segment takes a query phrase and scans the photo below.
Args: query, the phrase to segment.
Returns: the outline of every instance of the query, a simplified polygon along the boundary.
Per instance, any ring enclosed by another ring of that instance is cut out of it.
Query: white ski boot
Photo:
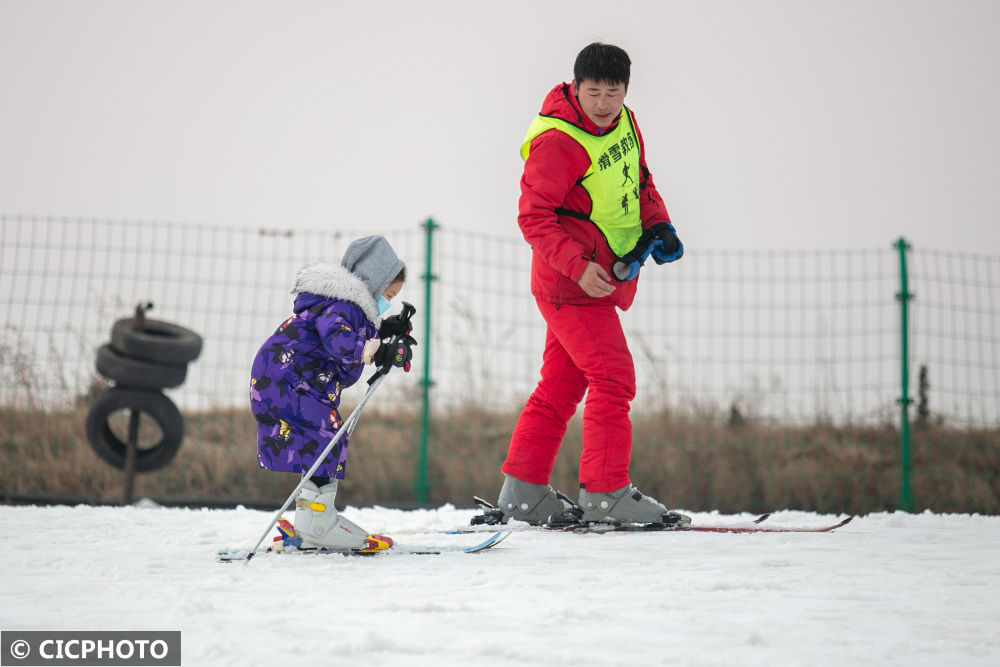
[[[548,523],[552,515],[558,515],[572,505],[571,501],[560,493],[547,484],[532,484],[507,475],[500,492],[497,508],[503,512],[502,522],[506,523],[511,518],[535,525]]]
[[[339,480],[332,480],[321,488],[309,479],[302,487],[296,502],[294,525],[296,536],[302,540],[301,549],[324,549],[348,551],[365,550],[369,545],[369,536],[368,532],[340,515],[334,505]]]
[[[619,524],[684,524],[692,522],[690,517],[667,509],[663,504],[651,497],[644,495],[631,483],[615,491],[606,493],[590,492],[581,487],[578,506],[583,510],[582,520],[588,522],[597,522]]]

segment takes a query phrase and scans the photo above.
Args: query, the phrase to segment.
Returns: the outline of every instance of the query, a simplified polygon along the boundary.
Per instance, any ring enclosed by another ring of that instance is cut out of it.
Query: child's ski
[[[315,549],[300,549],[301,541],[295,536],[294,529],[287,520],[283,519],[277,523],[282,536],[276,537],[272,546],[264,550],[252,553],[246,548],[220,550],[217,555],[217,561],[224,562],[245,561],[262,554],[293,554],[298,555],[321,554],[337,554],[346,556],[392,554],[431,555],[452,552],[476,553],[494,547],[510,535],[511,530],[503,530],[495,532],[482,542],[471,546],[456,545],[428,546],[397,544],[390,538],[379,535],[371,535],[365,548],[341,550],[323,548]]]

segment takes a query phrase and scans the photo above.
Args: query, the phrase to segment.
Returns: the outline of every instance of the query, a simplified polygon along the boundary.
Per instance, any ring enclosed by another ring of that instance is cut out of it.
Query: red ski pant
[[[634,365],[615,306],[591,306],[557,305],[537,299],[538,306],[547,324],[547,330],[540,381],[522,411],[512,435],[507,458],[502,467],[503,473],[530,483],[547,485],[568,423],[586,392],[587,396],[583,414],[582,451],[578,477],[590,492],[607,492],[616,490],[629,483],[629,466],[632,438],[629,408],[636,391]]]

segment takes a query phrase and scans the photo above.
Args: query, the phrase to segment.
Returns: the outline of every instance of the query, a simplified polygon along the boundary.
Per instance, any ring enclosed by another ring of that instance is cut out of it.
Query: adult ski
[[[621,525],[589,522],[584,522],[578,519],[582,511],[574,505],[568,509],[558,521],[539,527],[545,530],[583,534],[600,534],[614,532],[702,532],[729,533],[814,533],[831,532],[849,523],[854,517],[850,516],[834,524],[815,527],[784,527],[760,525],[770,517],[770,513],[763,514],[753,521],[753,526],[739,525],[703,525],[690,523],[685,516],[672,511],[665,516],[666,522],[647,524],[625,524]],[[503,512],[490,502],[475,496],[474,501],[484,513],[472,517],[471,524],[474,527],[450,532],[457,534],[472,532],[480,532],[488,526],[492,527],[502,522]],[[572,505],[572,501],[560,493],[564,501]]]
[[[849,523],[855,517],[849,516],[835,524],[816,527],[787,527],[754,525],[748,526],[681,524],[668,524],[622,525],[591,523],[574,526],[542,527],[546,529],[559,532],[571,532],[579,534],[600,534],[616,532],[703,532],[726,533],[820,533],[831,532]]]

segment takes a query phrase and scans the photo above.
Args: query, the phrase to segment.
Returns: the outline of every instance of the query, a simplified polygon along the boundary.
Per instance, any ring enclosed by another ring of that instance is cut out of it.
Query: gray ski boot
[[[651,497],[643,495],[634,485],[629,484],[615,491],[606,493],[590,492],[581,487],[578,506],[583,510],[582,520],[586,522],[597,522],[619,524],[686,524],[691,522],[690,517],[667,509],[664,505]]]
[[[551,516],[560,514],[573,504],[568,498],[547,484],[532,484],[510,476],[505,476],[496,507],[503,513],[502,523],[506,523],[510,518],[536,525],[548,523]]]
[[[369,537],[368,532],[340,515],[334,504],[338,484],[338,480],[334,480],[320,488],[310,479],[303,486],[296,501],[294,524],[296,536],[302,539],[301,549],[325,549],[351,551],[365,548]]]

